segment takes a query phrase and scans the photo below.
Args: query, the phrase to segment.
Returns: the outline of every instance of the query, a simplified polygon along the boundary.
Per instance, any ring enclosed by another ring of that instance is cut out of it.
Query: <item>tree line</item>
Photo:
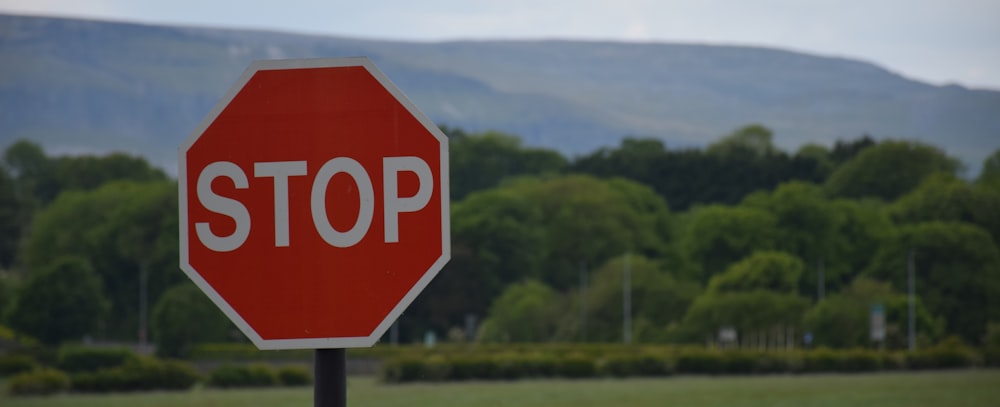
[[[428,330],[451,339],[499,342],[584,341],[622,341],[624,269],[629,268],[634,342],[702,343],[725,327],[738,331],[739,341],[778,345],[800,342],[809,331],[818,345],[845,347],[868,345],[868,308],[877,303],[886,308],[887,346],[904,347],[907,257],[913,253],[917,279],[917,330],[923,344],[955,334],[968,344],[979,344],[989,325],[1000,320],[1000,151],[989,157],[975,181],[962,178],[962,165],[937,147],[904,139],[877,142],[866,136],[825,146],[808,145],[791,154],[776,147],[766,126],[745,126],[703,148],[670,149],[657,139],[625,138],[621,144],[571,159],[551,150],[523,146],[518,137],[494,132],[471,134],[449,127],[452,207],[452,260],[398,321],[402,341],[420,340]],[[148,336],[164,355],[183,355],[196,342],[245,340],[178,269],[177,183],[140,157],[117,153],[100,156],[51,156],[31,141],[19,141],[5,149],[0,179],[0,323],[50,345],[89,338],[125,342]]]

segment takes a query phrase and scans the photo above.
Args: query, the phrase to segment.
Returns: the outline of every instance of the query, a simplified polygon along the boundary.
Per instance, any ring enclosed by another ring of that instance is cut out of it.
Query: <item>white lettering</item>
[[[288,191],[288,177],[293,176],[302,176],[307,174],[307,161],[283,161],[281,162],[262,162],[254,164],[254,177],[272,177],[274,181],[274,205],[275,227],[275,247],[289,247],[289,220]]]
[[[385,243],[395,243],[399,241],[399,213],[406,212],[417,212],[426,206],[430,199],[433,191],[432,173],[427,163],[418,157],[405,156],[403,157],[387,157],[383,159],[384,214],[385,238]],[[398,192],[398,173],[405,171],[412,172],[418,176],[418,191],[412,197],[399,197]]]
[[[232,180],[236,189],[245,189],[249,187],[246,175],[239,166],[231,162],[214,162],[206,167],[198,177],[197,186],[197,195],[199,200],[207,210],[231,217],[236,225],[234,232],[228,236],[218,236],[213,233],[210,226],[207,222],[200,222],[195,224],[197,236],[208,249],[218,252],[228,252],[237,249],[245,242],[249,235],[251,224],[249,212],[243,204],[236,200],[215,194],[211,187],[213,180],[218,177],[226,177]]]
[[[360,163],[353,159],[345,157],[337,157],[326,162],[320,169],[313,183],[311,195],[311,208],[314,225],[324,241],[333,246],[343,248],[355,245],[366,235],[372,221],[374,212],[374,193],[372,183],[368,174]],[[326,194],[329,183],[333,176],[341,172],[345,173],[352,177],[358,188],[360,203],[360,208],[357,219],[353,227],[345,232],[339,232],[332,227],[329,220],[326,207]]]

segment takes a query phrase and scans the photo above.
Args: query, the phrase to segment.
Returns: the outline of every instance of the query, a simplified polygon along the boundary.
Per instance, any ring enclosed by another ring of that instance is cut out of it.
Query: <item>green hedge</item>
[[[129,362],[137,360],[138,356],[131,350],[126,348],[94,348],[78,346],[66,346],[59,349],[57,358],[56,367],[61,370],[68,373],[87,372],[94,372],[124,365]]]
[[[283,386],[307,386],[313,384],[313,378],[312,374],[306,366],[285,366],[278,369],[277,372],[278,382]]]
[[[27,355],[2,355],[0,358],[0,377],[6,377],[33,370],[37,367],[37,362],[31,357]]]
[[[485,351],[479,353],[464,348],[454,353],[420,351],[384,359],[381,374],[382,381],[393,383],[418,381],[469,380],[512,380],[525,378],[550,377],[575,378],[608,377],[661,376],[673,374],[743,375],[748,374],[847,373],[907,369],[939,369],[972,367],[982,363],[998,363],[1000,352],[994,351],[980,355],[971,349],[959,346],[943,346],[912,352],[896,352],[861,349],[834,350],[825,348],[789,351],[750,351],[732,350],[724,351],[695,347],[642,347],[628,348],[619,346],[604,354],[588,351],[546,354],[536,349],[532,354],[526,350],[501,352]]]
[[[90,372],[75,373],[70,376],[72,390],[77,392],[92,393],[122,392],[158,390],[186,390],[203,379],[193,366],[185,362],[169,360],[162,360],[150,358],[137,358],[117,367]]]
[[[226,388],[261,387],[271,387],[279,384],[279,378],[277,374],[270,366],[261,364],[255,364],[251,365],[225,365],[215,369],[209,374],[208,384],[213,387]]]
[[[63,372],[53,369],[40,369],[18,374],[12,377],[9,381],[7,391],[10,396],[28,396],[49,395],[64,392],[69,389],[70,385],[69,377]]]

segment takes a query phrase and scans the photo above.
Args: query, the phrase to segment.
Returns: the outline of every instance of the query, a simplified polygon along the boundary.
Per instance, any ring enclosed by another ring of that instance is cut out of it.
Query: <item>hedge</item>
[[[7,391],[10,396],[28,396],[49,395],[64,392],[70,388],[70,381],[67,375],[59,370],[51,369],[40,369],[18,374],[12,377],[9,381]]]
[[[307,367],[303,366],[285,366],[277,369],[277,375],[279,383],[283,386],[307,386],[313,384],[313,376]]]
[[[769,352],[736,350],[723,351],[696,347],[674,348],[629,348],[619,347],[603,355],[591,352],[544,354],[539,352],[531,353],[478,353],[466,350],[452,354],[443,353],[413,354],[387,358],[383,362],[380,379],[389,383],[454,380],[508,380],[543,377],[582,378],[603,377],[662,376],[673,374],[741,375],[746,374],[829,373],[873,372],[886,370],[967,368],[982,364],[999,363],[1000,351],[986,351],[982,357],[971,349],[959,346],[940,346],[914,352],[895,352],[860,349],[835,350],[820,348],[813,350],[773,351]]]
[[[36,368],[37,364],[33,357],[26,355],[2,355],[0,358],[0,377],[6,377],[33,370]]]
[[[213,387],[226,388],[265,387],[271,387],[279,384],[279,379],[277,374],[270,366],[261,364],[254,364],[252,365],[226,365],[218,367],[210,373],[208,380],[208,385]]]
[[[158,390],[188,390],[203,378],[192,365],[186,362],[167,360],[161,360],[149,357],[135,359],[114,368],[99,370],[95,372],[81,372],[70,375],[71,387],[73,391],[88,393],[124,392]]]
[[[95,372],[100,370],[122,366],[128,362],[137,360],[138,356],[131,350],[127,348],[94,348],[78,346],[65,346],[60,348],[57,357],[56,367],[61,370],[68,373],[87,372]]]

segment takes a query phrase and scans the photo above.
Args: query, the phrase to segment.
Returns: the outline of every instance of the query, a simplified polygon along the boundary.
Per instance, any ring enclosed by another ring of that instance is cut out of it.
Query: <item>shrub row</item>
[[[189,363],[170,360],[160,360],[153,358],[137,358],[120,366],[91,372],[81,372],[70,374],[54,369],[38,369],[16,375],[8,382],[8,392],[12,395],[44,395],[70,391],[85,393],[125,392],[159,390],[187,390],[204,379]],[[216,368],[208,378],[208,386],[227,388],[284,386],[305,386],[312,384],[312,375],[305,366],[287,366],[275,369],[265,365],[247,365],[241,366],[232,365]]]
[[[595,377],[664,376],[674,374],[727,374],[731,375],[752,374],[833,372],[845,373],[908,369],[938,369],[972,367],[990,361],[965,347],[939,347],[915,352],[884,352],[862,349],[840,350],[819,349],[808,351],[776,352],[722,351],[699,348],[683,348],[670,352],[622,352],[598,356],[586,353],[557,355],[514,353],[487,355],[460,353],[452,355],[436,354],[425,357],[404,356],[383,360],[381,380],[391,383],[422,381],[502,380],[540,377],[584,378]]]
[[[95,372],[124,365],[127,363],[137,361],[138,355],[130,349],[126,348],[95,348],[79,346],[66,346],[59,349],[56,365],[58,369],[68,373],[91,372]]]
[[[208,385],[213,387],[228,388],[287,386],[304,386],[312,383],[312,375],[305,366],[286,366],[276,369],[264,364],[254,364],[252,365],[225,365],[215,369],[209,374]]]
[[[91,393],[121,392],[159,390],[185,390],[202,380],[201,376],[189,363],[178,361],[149,358],[137,358],[115,367],[95,371],[70,374],[71,389],[78,392]]]
[[[21,373],[12,377],[7,388],[8,394],[14,396],[26,396],[49,395],[64,392],[70,387],[70,379],[64,372],[49,368],[45,368]]]
[[[0,377],[5,377],[33,370],[36,368],[37,364],[33,358],[27,355],[18,355],[4,355],[0,356]]]

